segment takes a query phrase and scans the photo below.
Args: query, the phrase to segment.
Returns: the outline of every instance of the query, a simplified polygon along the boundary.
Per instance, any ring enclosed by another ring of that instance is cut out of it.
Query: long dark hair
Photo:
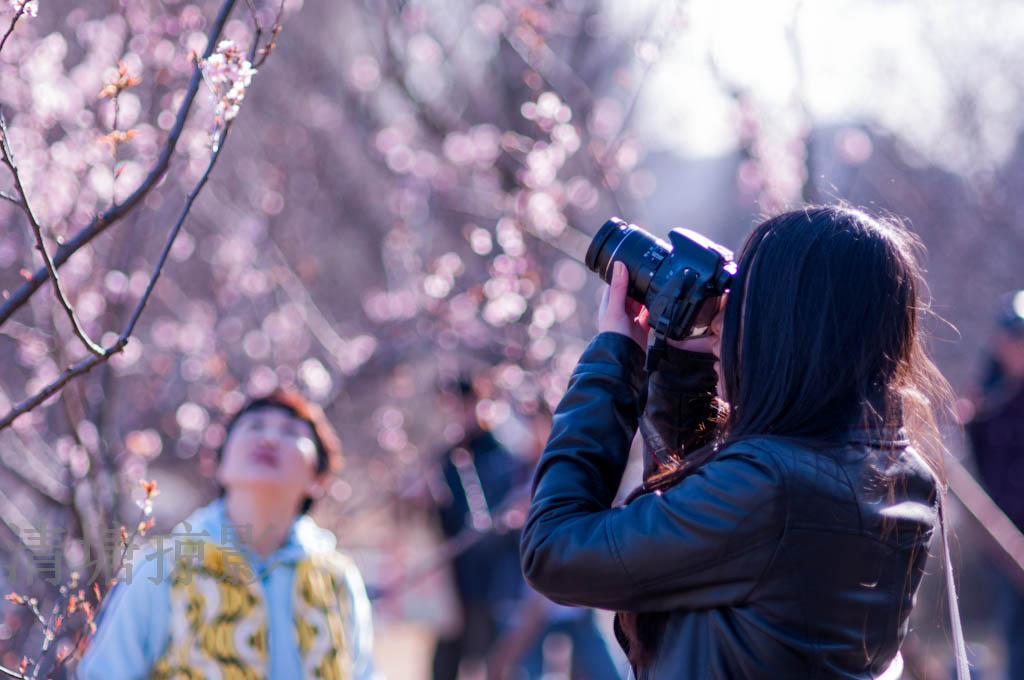
[[[851,208],[830,205],[789,212],[767,220],[754,229],[742,247],[737,274],[725,308],[721,347],[722,380],[728,408],[714,443],[676,456],[645,482],[644,491],[671,487],[713,458],[719,450],[740,439],[757,435],[777,435],[826,445],[846,438],[853,427],[905,429],[927,462],[941,479],[943,447],[935,415],[952,404],[952,391],[925,351],[920,331],[924,285],[919,262],[920,242],[895,219],[877,219]],[[620,613],[619,624],[633,665],[646,665],[652,657],[659,627],[658,616]]]

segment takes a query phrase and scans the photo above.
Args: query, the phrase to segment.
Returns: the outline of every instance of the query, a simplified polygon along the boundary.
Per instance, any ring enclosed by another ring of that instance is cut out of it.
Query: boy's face
[[[217,480],[229,492],[238,487],[263,487],[277,495],[295,496],[298,500],[314,493],[319,477],[316,471],[317,456],[314,431],[310,424],[282,408],[268,407],[245,413],[235,422],[224,445],[222,457],[216,473]]]

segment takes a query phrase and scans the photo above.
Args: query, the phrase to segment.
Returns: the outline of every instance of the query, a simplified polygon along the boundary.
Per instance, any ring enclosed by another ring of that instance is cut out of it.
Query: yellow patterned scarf
[[[153,667],[151,678],[162,680],[265,680],[268,676],[267,606],[262,587],[238,558],[238,553],[208,541],[190,541],[191,547],[178,553],[183,555],[172,572],[170,594],[170,635],[166,651]],[[296,639],[302,665],[301,678],[323,678],[329,680],[351,680],[352,668],[343,622],[351,605],[345,598],[343,583],[345,558],[336,552],[301,560],[295,567],[292,603]]]

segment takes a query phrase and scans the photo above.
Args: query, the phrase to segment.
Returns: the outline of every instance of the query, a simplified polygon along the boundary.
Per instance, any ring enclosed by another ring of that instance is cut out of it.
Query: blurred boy
[[[246,404],[229,423],[216,474],[223,496],[192,514],[170,537],[158,537],[156,548],[134,564],[133,578],[112,590],[95,637],[78,668],[79,678],[114,680],[125,678],[311,678],[364,679],[373,677],[371,611],[362,580],[354,564],[335,550],[335,538],[305,515],[340,455],[337,439],[320,409],[293,392],[279,391]]]

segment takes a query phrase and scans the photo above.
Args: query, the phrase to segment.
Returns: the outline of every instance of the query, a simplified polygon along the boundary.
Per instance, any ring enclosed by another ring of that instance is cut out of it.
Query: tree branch
[[[334,330],[335,324],[331,322],[315,303],[310,292],[301,281],[272,237],[269,237],[270,247],[279,264],[274,269],[274,277],[293,303],[297,304],[302,311],[303,319],[314,337],[327,352],[340,371],[341,367],[338,356],[345,346],[345,340]]]
[[[19,199],[4,192],[0,191],[0,199],[8,201],[20,207],[20,203]]]
[[[215,149],[211,154],[206,170],[188,196],[185,204],[164,246],[152,275],[124,330],[113,344],[102,350],[100,354],[90,357],[70,367],[54,380],[38,392],[15,406],[0,421],[0,430],[10,426],[17,417],[31,410],[56,393],[73,378],[87,372],[99,364],[106,361],[115,354],[121,352],[128,341],[161,273],[172,246],[197,196],[208,180],[211,172],[220,155],[231,125],[230,120],[225,125]]]
[[[0,665],[0,673],[4,674],[6,677],[13,678],[17,680],[29,680],[28,676],[22,674],[12,670]]]
[[[97,365],[108,359],[112,355],[121,351],[126,343],[126,338],[119,337],[116,343],[105,349],[100,355],[95,355],[83,360],[69,368],[54,380],[34,395],[26,399],[11,409],[0,421],[0,430],[6,428],[19,416],[30,411],[58,391],[73,378],[87,372]]]
[[[90,353],[97,355],[102,354],[102,348],[91,339],[82,327],[61,287],[58,273],[46,248],[40,224],[33,212],[11,149],[5,119],[0,108],[0,161],[11,171],[17,193],[20,198],[20,205],[28,218],[36,243],[36,248],[40,253],[53,284],[55,296],[69,319],[74,333]]]
[[[531,44],[527,44],[511,31],[507,29],[501,32],[501,37],[523,61],[529,67],[533,69],[565,100],[574,104],[580,100],[592,102],[594,98],[591,87],[577,75],[574,69],[561,58],[545,41],[537,39]]]
[[[32,410],[48,398],[56,393],[73,378],[89,371],[96,366],[108,360],[115,354],[121,352],[127,343],[161,273],[174,242],[196,198],[209,179],[210,174],[220,155],[233,121],[228,121],[216,136],[214,148],[206,169],[196,185],[188,195],[184,206],[169,236],[159,257],[153,273],[125,328],[116,341],[96,354],[70,367],[50,383],[36,393],[13,407],[0,421],[0,431],[12,424],[17,417]],[[225,0],[219,20],[222,25],[227,17],[223,10],[233,5],[235,0]],[[258,48],[258,43],[254,41],[250,51],[250,63]],[[193,81],[197,83],[201,67],[197,62]],[[212,48],[212,38],[207,47],[207,53]],[[180,117],[187,113],[186,108],[179,112]],[[211,28],[211,37],[215,34]],[[4,320],[0,316],[0,324]]]
[[[246,3],[249,9],[251,18],[252,18],[254,31],[254,43],[258,44],[262,35],[262,30],[259,24],[257,9],[256,8],[253,0],[246,0]]]
[[[196,64],[185,95],[167,139],[154,166],[133,193],[121,203],[114,205],[98,215],[85,227],[58,249],[53,256],[54,267],[60,267],[77,251],[133,209],[164,176],[201,82],[201,68]],[[36,271],[30,280],[20,286],[0,307],[0,326],[31,297],[47,278],[47,269],[43,267]],[[208,34],[208,42],[201,58],[207,58],[211,55],[236,0],[224,0]]]
[[[22,537],[21,530],[26,527],[30,527],[32,523],[17,507],[14,502],[0,489],[0,523],[12,536],[17,547],[33,562],[39,559],[37,555]],[[20,522],[21,527],[14,523],[15,521]],[[10,552],[9,557],[14,558],[14,554]]]
[[[8,38],[13,32],[17,23],[25,12],[25,3],[23,3],[12,19],[9,27],[0,42],[0,50],[1,52]]]
[[[60,475],[62,468],[56,451],[33,428],[23,431],[11,432],[12,437],[0,436],[0,465],[5,469],[24,478],[28,484],[59,507],[67,503],[72,490],[62,482]],[[8,404],[13,402],[0,392]]]
[[[126,342],[132,332],[153,289],[161,273],[172,246],[196,198],[208,180],[211,172],[223,149],[223,145],[231,126],[231,122],[227,122],[225,126],[216,149],[212,154],[203,175],[189,194],[185,204],[165,244],[149,282],[118,342],[123,349],[122,339]],[[0,430],[3,426],[2,420],[0,421]]]
[[[267,59],[276,46],[276,39],[282,28],[282,20],[285,8],[285,0],[282,0],[279,6],[277,14],[273,25],[271,29],[271,34],[265,46],[259,50],[260,57],[258,62],[253,63],[253,67],[258,69]],[[257,43],[259,35],[259,28],[257,34]]]
[[[0,460],[0,470],[15,477],[19,482],[35,491],[56,507],[62,507],[70,501],[70,489],[64,485],[58,492],[48,488],[43,482],[33,477],[24,471],[14,466],[7,458],[16,456],[4,455]],[[21,458],[32,457],[22,455]]]

